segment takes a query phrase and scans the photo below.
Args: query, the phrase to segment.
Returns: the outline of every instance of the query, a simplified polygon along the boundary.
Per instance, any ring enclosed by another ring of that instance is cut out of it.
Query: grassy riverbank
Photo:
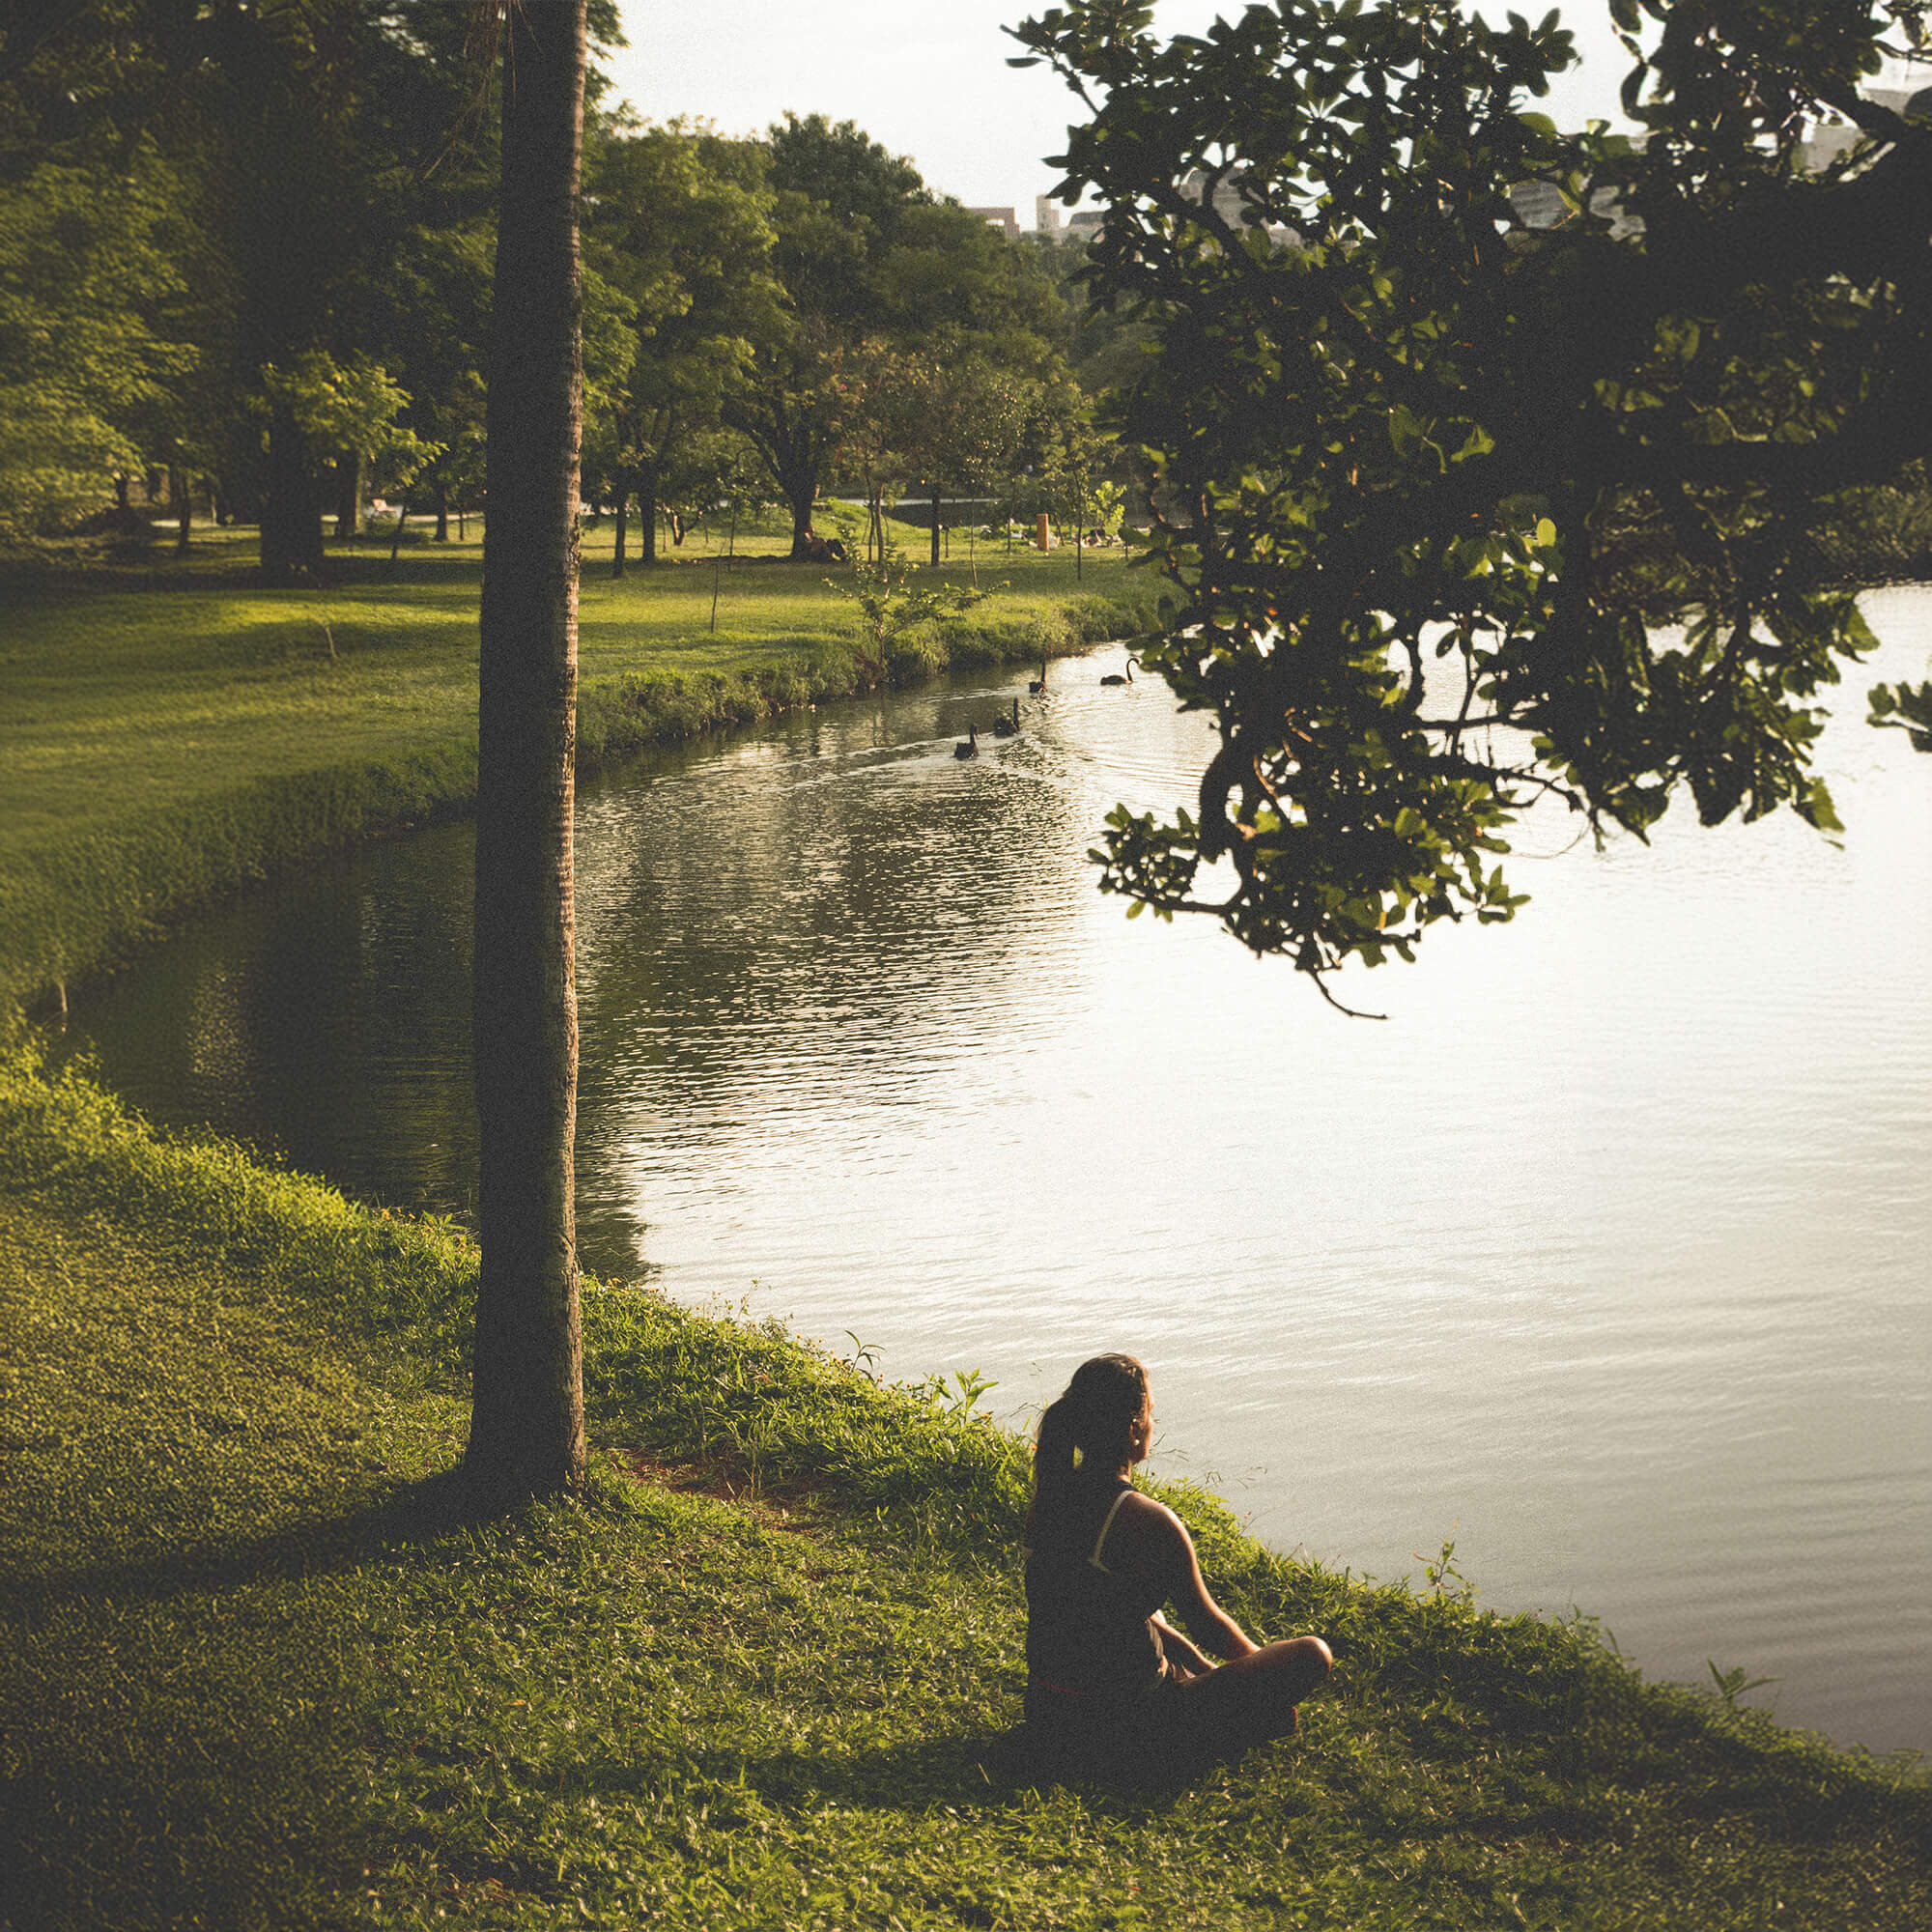
[[[1339,1671],[1298,1736],[1179,1789],[1060,1785],[1015,1771],[996,1747],[1021,1688],[1015,1541],[1025,1491],[1022,1446],[937,1391],[886,1388],[818,1351],[615,1285],[586,1290],[586,1367],[599,1474],[588,1499],[478,1525],[440,1478],[461,1451],[464,1327],[474,1255],[452,1229],[376,1214],[221,1146],[157,1140],[85,1082],[48,1084],[18,1051],[0,1069],[0,1290],[9,1479],[0,1512],[0,1599],[6,1609],[0,1924],[41,1927],[670,1924],[689,1926],[1919,1927],[1932,1918],[1932,1797],[1923,1784],[1690,1692],[1643,1686],[1585,1627],[1489,1616],[1460,1597],[1372,1586],[1262,1552],[1209,1498],[1171,1492],[1196,1528],[1215,1589],[1257,1628],[1325,1632]]]
[[[1688,1690],[1644,1686],[1584,1625],[1490,1616],[1461,1594],[1380,1587],[1268,1554],[1211,1497],[1167,1491],[1196,1530],[1215,1591],[1253,1628],[1322,1632],[1339,1658],[1297,1737],[1179,1789],[1031,1775],[1001,1748],[1023,1676],[1016,1550],[1027,1483],[1024,1446],[940,1387],[894,1388],[779,1332],[688,1311],[615,1283],[585,1285],[586,1378],[597,1473],[586,1498],[482,1524],[446,1479],[461,1452],[473,1251],[458,1229],[362,1208],[219,1143],[152,1135],[95,1086],[45,1076],[17,1037],[0,1053],[0,1929],[260,1926],[1918,1928],[1932,1919],[1932,1791],[1901,1763],[1872,1763]],[[240,558],[213,542],[183,570],[157,560],[75,582],[0,585],[0,1042],[11,998],[86,969],[178,908],[319,846],[461,808],[473,781],[474,550],[353,558],[330,586],[277,597],[247,587]],[[585,750],[593,756],[851,688],[846,609],[819,582],[825,572],[753,564],[721,588],[718,642],[707,626],[713,569],[682,562],[618,585],[585,580]],[[1066,648],[1120,625],[1124,602],[1076,605],[1070,558],[998,559],[1014,587],[895,674]],[[1127,600],[1118,559],[1092,560],[1077,596]]]
[[[474,792],[479,526],[466,544],[406,546],[393,565],[380,544],[331,557],[329,580],[316,588],[270,593],[253,585],[251,534],[209,534],[185,561],[160,549],[136,559],[67,573],[17,571],[0,577],[0,1001],[25,999],[110,961],[189,905],[319,851],[467,807]],[[580,747],[585,767],[650,744],[854,692],[853,606],[825,583],[838,570],[780,560],[778,538],[749,534],[729,570],[716,550],[694,549],[617,582],[609,574],[609,528],[588,538],[582,595]],[[888,667],[894,682],[913,682],[943,668],[1035,661],[1140,625],[1157,587],[1115,552],[1089,555],[1077,581],[1072,556],[1017,551],[949,565],[951,578],[1009,584],[966,617],[911,641]]]

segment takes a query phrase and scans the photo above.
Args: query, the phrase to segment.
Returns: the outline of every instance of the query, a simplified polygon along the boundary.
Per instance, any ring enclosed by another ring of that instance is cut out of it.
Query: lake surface
[[[1487,1605],[1594,1613],[1648,1675],[1708,1683],[1707,1660],[1779,1681],[1757,1696],[1785,1720],[1881,1750],[1932,1745],[1932,761],[1861,722],[1870,683],[1926,674],[1932,592],[1901,589],[1866,601],[1885,649],[1847,684],[1822,755],[1850,832],[1838,847],[1789,818],[1701,832],[1680,805],[1653,841],[1593,853],[1557,817],[1521,828],[1511,879],[1534,897],[1512,926],[1434,933],[1418,965],[1357,973],[1340,991],[1389,1019],[1346,1020],[1280,962],[1257,962],[1208,923],[1127,923],[1084,858],[1108,807],[1188,801],[1208,738],[1157,683],[1101,691],[1118,652],[1060,666],[1021,736],[956,762],[952,744],[1021,686],[930,687],[656,757],[586,789],[580,805],[581,1234],[586,1266],[785,1318],[847,1355],[862,1344],[890,1377],[974,1370],[998,1381],[991,1406],[1022,1422],[1089,1352],[1125,1348],[1154,1371],[1160,1422],[1154,1467],[1217,1486],[1271,1545],[1391,1579],[1449,1540]],[[469,828],[454,825],[266,890],[202,923],[73,1013],[109,1082],[163,1121],[216,1122],[373,1198],[461,1208],[474,1192],[468,1027]]]

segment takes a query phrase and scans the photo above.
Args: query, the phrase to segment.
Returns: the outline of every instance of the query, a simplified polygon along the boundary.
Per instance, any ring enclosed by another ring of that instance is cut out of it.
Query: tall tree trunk
[[[441,474],[438,473],[433,480],[436,525],[433,541],[445,544],[449,541],[449,502],[447,485]]]
[[[579,459],[582,417],[581,290],[577,224],[585,47],[585,0],[506,9],[500,208],[488,399],[488,501],[481,630],[473,1040],[480,1130],[479,1231],[482,1253],[474,1350],[472,1424],[465,1466],[479,1497],[501,1504],[581,1483],[584,1465],[582,1352],[574,1228],[574,1147],[577,1050],[572,859],[577,642]]]
[[[781,479],[781,487],[793,514],[792,559],[800,559],[809,556],[813,506],[816,497],[817,476],[815,470],[809,478],[796,475]]]
[[[930,565],[936,569],[941,563],[941,485],[936,479],[930,484],[931,516]]]
[[[267,488],[261,511],[260,534],[262,582],[272,587],[284,587],[319,577],[323,567],[322,505],[306,439],[288,408],[277,407],[270,417],[267,456]]]
[[[654,565],[658,558],[658,488],[661,469],[656,461],[647,459],[639,462],[634,473],[638,494],[639,533],[639,562],[645,565]]]
[[[628,476],[619,475],[616,486],[615,523],[612,562],[612,575],[614,579],[622,580],[626,574],[629,508],[631,486]]]

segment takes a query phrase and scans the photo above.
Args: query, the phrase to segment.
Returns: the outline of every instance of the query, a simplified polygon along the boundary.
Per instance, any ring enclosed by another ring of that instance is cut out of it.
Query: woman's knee
[[[1293,1680],[1297,1698],[1326,1681],[1333,1668],[1332,1653],[1323,1639],[1313,1634],[1281,1640],[1268,1646],[1264,1657],[1271,1675],[1278,1673]]]

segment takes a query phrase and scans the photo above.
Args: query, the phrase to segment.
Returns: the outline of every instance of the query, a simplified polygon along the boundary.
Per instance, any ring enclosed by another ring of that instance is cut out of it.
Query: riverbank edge
[[[1333,1801],[1366,1807],[1347,1830],[1389,1831],[1387,1777],[1415,1777],[1423,1758],[1475,1807],[1463,1827],[1411,1805],[1401,1826],[1450,1859],[1483,1860],[1513,1845],[1534,1886],[1603,1885],[1602,1863],[1654,1857],[1635,1837],[1677,1817],[1692,1848],[1704,1830],[1738,1899],[1792,1893],[1794,1866],[1818,1858],[1868,1869],[1886,1910],[1859,1923],[1913,1923],[1903,1904],[1932,1896],[1932,1784],[1904,1757],[1881,1761],[1781,1727],[1732,1700],[1642,1681],[1581,1617],[1566,1622],[1480,1610],[1450,1570],[1422,1594],[1274,1554],[1246,1535],[1223,1503],[1190,1486],[1161,1484],[1156,1491],[1189,1520],[1215,1595],[1253,1629],[1322,1631],[1338,1656],[1337,1690],[1313,1716]],[[780,1509],[986,1601],[1006,1625],[999,1654],[978,1659],[981,1737],[1014,1719],[1018,1618],[1010,1556],[1023,1532],[1028,1484],[1026,1443],[940,1382],[892,1386],[771,1324],[682,1308],[647,1288],[584,1282],[585,1393],[598,1469],[589,1505],[617,1484],[617,1462],[656,1485],[682,1476],[755,1514]],[[340,1384],[344,1362],[371,1392],[360,1406],[436,1410],[447,1458],[462,1409],[476,1249],[452,1223],[373,1210],[217,1138],[158,1133],[81,1071],[46,1072],[39,1040],[17,1023],[0,1055],[0,1186],[83,1232],[117,1226],[136,1252],[186,1252],[226,1280],[232,1318],[252,1303],[298,1310],[314,1352],[317,1386]],[[302,1576],[338,1527],[311,1503],[289,1523],[238,1518],[186,1528],[214,1569],[216,1595],[291,1565]],[[165,1465],[206,1438],[209,1417],[138,1397],[139,1426],[113,1430],[127,1452]],[[11,1571],[31,1599],[75,1529],[57,1510],[27,1513]],[[527,1757],[516,1712],[479,1713],[459,1678],[468,1750]],[[917,1729],[920,1703],[958,1665],[936,1657],[913,1664],[898,1723]],[[410,1586],[385,1571],[357,1587],[397,1596],[359,1610],[405,1629]],[[1265,1788],[1316,1775],[1288,1757],[1229,1774],[1222,1802],[1251,1776]],[[112,1615],[120,1589],[111,1560],[69,1597]],[[531,1564],[582,1571],[539,1517]],[[412,1744],[367,1780],[431,1776]],[[753,1632],[766,1618],[749,1572],[732,1618]],[[1690,1909],[1677,1917],[1615,1916],[1618,1925],[1733,1923]],[[1527,1919],[1503,1908],[1467,1923],[1595,1924],[1597,1917]],[[1390,1866],[1389,1922],[1415,1923],[1393,1908],[1421,1874]],[[1509,1788],[1507,1832],[1490,1812],[1496,1776]],[[1079,1850],[1049,1837],[1044,1851],[1061,1863]],[[77,1655],[71,1665],[82,1683],[97,1666]],[[219,1767],[204,1779],[224,1805]]]
[[[477,770],[474,729],[424,742],[388,759],[310,768],[214,790],[178,810],[130,817],[33,849],[0,872],[0,1001],[32,1012],[64,1005],[71,989],[117,968],[185,917],[242,888],[361,843],[402,835],[473,810]],[[775,656],[735,674],[696,674],[644,668],[584,682],[578,703],[578,773],[585,778],[643,751],[862,695],[870,687],[850,645],[810,639],[774,645]],[[976,613],[923,629],[895,644],[884,665],[884,685],[903,689],[950,672],[1043,662],[1144,630],[1152,622],[1157,589],[1136,597],[1083,591],[1045,618]]]

